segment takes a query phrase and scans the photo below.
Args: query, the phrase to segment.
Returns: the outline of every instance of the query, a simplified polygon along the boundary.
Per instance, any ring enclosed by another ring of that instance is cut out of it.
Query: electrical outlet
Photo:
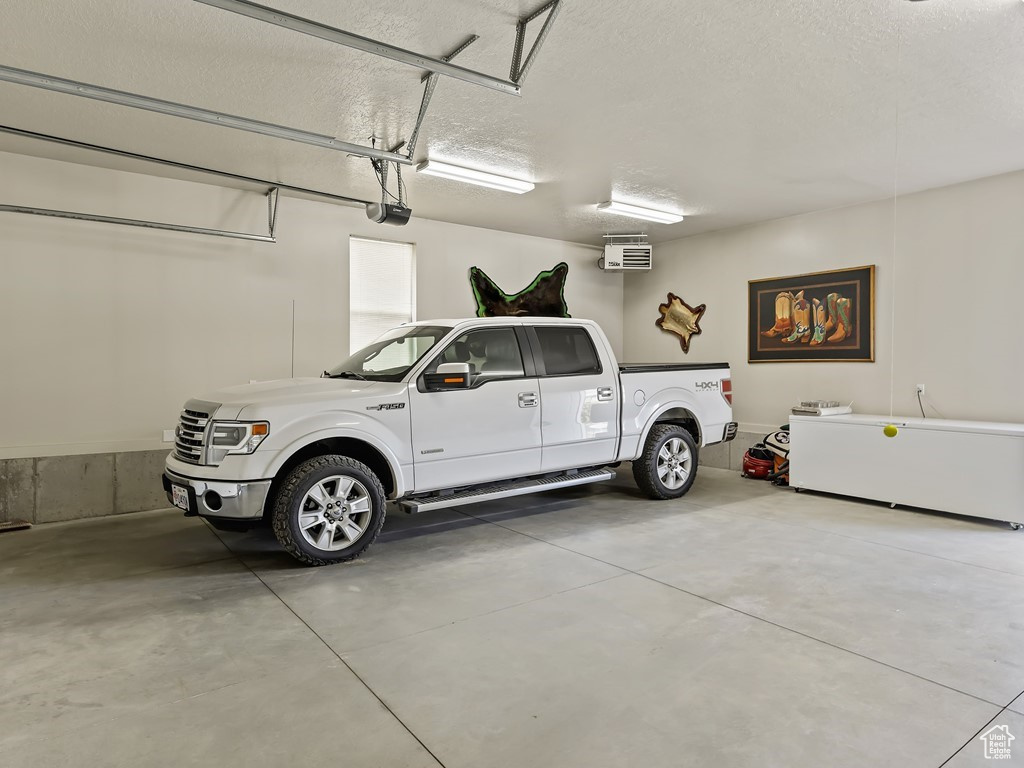
[[[162,435],[162,442],[169,443],[175,442],[175,434],[173,429],[171,430],[163,430]]]
[[[924,384],[917,384],[916,387],[916,393],[920,395],[924,394],[926,390],[926,388]]]

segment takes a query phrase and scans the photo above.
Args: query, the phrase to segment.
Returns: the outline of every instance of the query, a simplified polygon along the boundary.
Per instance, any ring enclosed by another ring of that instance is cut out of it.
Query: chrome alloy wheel
[[[680,489],[687,480],[690,474],[692,461],[691,452],[682,439],[675,437],[668,440],[659,451],[657,459],[657,473],[660,480],[665,487],[670,490]]]
[[[336,475],[320,480],[307,491],[300,506],[298,526],[303,537],[311,546],[324,551],[338,551],[349,547],[365,533],[371,521],[371,498],[365,486],[354,478],[344,475]]]

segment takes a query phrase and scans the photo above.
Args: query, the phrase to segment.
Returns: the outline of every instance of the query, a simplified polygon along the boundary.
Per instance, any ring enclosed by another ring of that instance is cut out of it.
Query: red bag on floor
[[[741,476],[756,479],[766,479],[774,467],[773,454],[765,447],[763,443],[759,443],[744,453]]]

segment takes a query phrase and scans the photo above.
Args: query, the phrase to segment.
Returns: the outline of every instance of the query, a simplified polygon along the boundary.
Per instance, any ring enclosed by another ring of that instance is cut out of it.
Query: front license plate
[[[189,497],[188,488],[172,484],[171,487],[173,503],[177,507],[182,508],[185,512],[189,511]]]

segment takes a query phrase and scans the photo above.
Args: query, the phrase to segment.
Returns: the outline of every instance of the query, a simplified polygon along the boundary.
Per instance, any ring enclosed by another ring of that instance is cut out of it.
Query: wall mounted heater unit
[[[652,269],[652,261],[653,247],[647,243],[607,243],[604,248],[604,256],[598,261],[598,265],[602,270],[611,272],[628,271],[648,271]]]

